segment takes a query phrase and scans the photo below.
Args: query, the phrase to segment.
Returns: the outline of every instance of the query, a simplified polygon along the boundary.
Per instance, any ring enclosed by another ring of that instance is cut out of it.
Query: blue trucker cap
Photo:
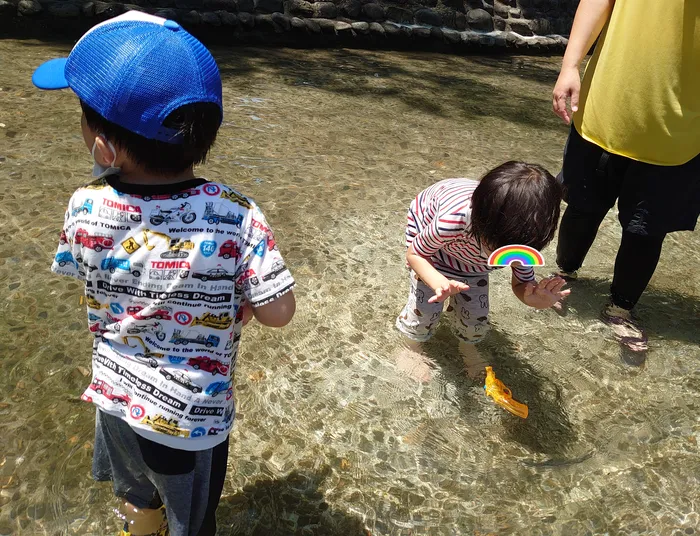
[[[129,12],[94,26],[77,43],[67,58],[54,59],[42,64],[33,74],[32,81],[39,89],[60,89],[70,87],[79,98],[107,120],[146,138],[176,144],[182,141],[176,130],[164,127],[163,122],[171,112],[184,105],[201,102],[214,102],[222,109],[222,89],[219,71],[214,59],[207,49],[176,22],[137,11]]]

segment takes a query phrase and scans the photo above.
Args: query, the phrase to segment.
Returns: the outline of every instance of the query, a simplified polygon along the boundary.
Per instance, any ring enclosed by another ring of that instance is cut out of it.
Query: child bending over
[[[492,252],[502,246],[518,244],[541,250],[552,240],[558,223],[562,195],[560,185],[552,175],[539,165],[509,161],[490,171],[479,181],[467,179],[449,179],[438,182],[417,195],[410,205],[406,230],[407,262],[410,272],[410,289],[407,303],[396,321],[396,327],[412,341],[423,342],[433,335],[442,314],[444,301],[452,296],[448,310],[454,313],[455,332],[461,342],[464,355],[475,355],[469,347],[483,338],[489,328],[489,272],[498,268],[488,266],[488,258]],[[566,281],[559,277],[550,277],[537,282],[532,268],[513,263],[511,284],[514,295],[526,305],[539,309],[552,307],[571,292],[562,288]]]

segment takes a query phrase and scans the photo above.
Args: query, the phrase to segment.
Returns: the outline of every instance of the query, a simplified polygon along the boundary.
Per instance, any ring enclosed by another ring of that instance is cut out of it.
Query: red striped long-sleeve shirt
[[[478,181],[460,178],[443,180],[434,184],[418,194],[410,205],[406,230],[406,247],[413,245],[416,252],[431,261],[437,270],[447,277],[452,277],[489,272],[496,268],[488,266],[489,251],[485,251],[478,240],[470,234],[471,210],[471,200]],[[535,279],[533,267],[511,266],[513,273],[520,282],[531,281]]]

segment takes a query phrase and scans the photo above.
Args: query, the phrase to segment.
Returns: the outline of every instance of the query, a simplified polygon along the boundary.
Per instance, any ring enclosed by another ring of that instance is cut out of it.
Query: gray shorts
[[[458,277],[449,278],[464,282],[471,287],[466,291],[451,297],[447,311],[452,314],[453,324],[455,335],[464,342],[474,343],[479,342],[489,329],[488,315],[489,311],[489,301],[488,296],[489,280],[488,273]],[[423,282],[412,269],[410,275],[410,289],[407,303],[400,314],[396,321],[396,328],[412,340],[422,342],[432,337],[442,315],[444,303],[428,303],[428,299],[434,295],[434,291]]]
[[[96,429],[92,473],[96,481],[112,481],[115,495],[126,500],[139,508],[157,508],[164,504],[171,536],[214,536],[216,532],[215,512],[223,489],[228,457],[228,439],[214,448],[201,451],[186,451],[167,447],[141,437],[123,420],[97,409],[96,414]]]

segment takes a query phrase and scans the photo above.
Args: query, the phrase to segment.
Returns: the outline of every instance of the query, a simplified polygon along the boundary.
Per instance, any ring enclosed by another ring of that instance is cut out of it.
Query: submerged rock
[[[43,9],[40,3],[36,0],[20,0],[17,6],[19,13],[23,15],[28,16],[34,15],[40,13]]]

